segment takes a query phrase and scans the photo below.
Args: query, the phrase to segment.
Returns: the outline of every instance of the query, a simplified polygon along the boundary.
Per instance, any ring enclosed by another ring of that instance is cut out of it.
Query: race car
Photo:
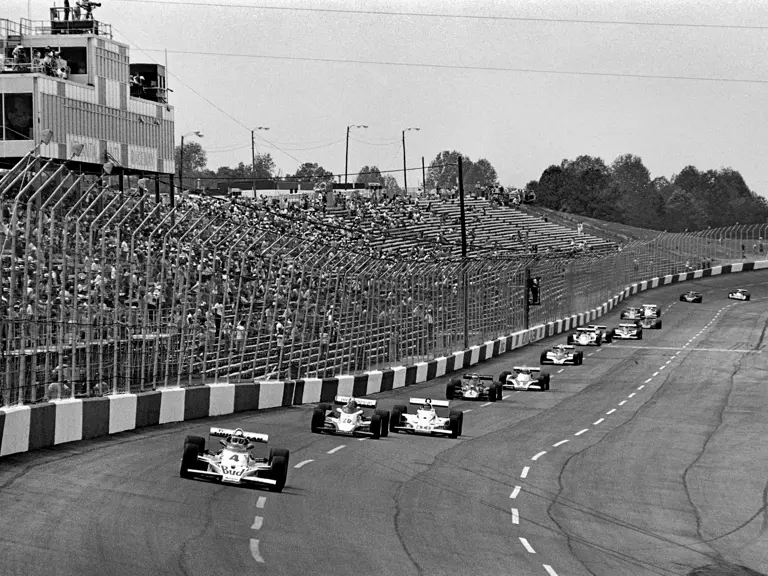
[[[499,379],[503,389],[524,390],[531,390],[542,391],[550,389],[550,376],[548,372],[541,371],[541,367],[515,366],[512,373],[505,371],[500,374]]]
[[[688,291],[680,296],[680,302],[699,303],[703,303],[703,296],[700,292],[694,291]]]
[[[612,342],[612,335],[605,332],[607,326],[589,325],[591,326],[577,328],[575,332],[567,336],[567,345],[580,345],[584,346],[591,345],[595,345],[599,346],[604,342]]]
[[[636,324],[640,327],[644,329],[662,329],[662,321],[660,318],[652,317],[646,317],[638,320]]]
[[[735,299],[739,300],[748,301],[752,298],[750,292],[744,289],[738,289],[728,294],[728,299]]]
[[[579,365],[583,363],[583,351],[575,351],[574,345],[554,344],[552,348],[541,353],[540,360],[540,364],[549,364],[562,365],[566,364]],[[499,380],[504,384],[504,378]]]
[[[377,439],[388,434],[389,415],[388,411],[376,409],[377,401],[370,399],[359,399],[349,396],[336,396],[333,402],[343,406],[334,408],[330,404],[324,403],[318,404],[313,411],[311,422],[311,432],[316,433],[326,432],[336,434],[353,435],[365,435]]]
[[[654,304],[642,304],[643,318],[657,318],[661,316],[661,311],[658,305]]]
[[[634,339],[641,340],[643,337],[643,328],[637,323],[621,323],[612,331],[613,338],[625,340],[628,339]]]
[[[394,406],[389,426],[390,431],[394,433],[403,432],[431,435],[448,435],[452,438],[458,438],[463,432],[463,411],[457,408],[452,408],[445,417],[438,414],[436,408],[449,408],[449,402],[445,400],[432,400],[428,398],[409,398],[409,404],[419,406],[413,414],[409,413],[407,405],[398,405]]]
[[[230,484],[247,484],[268,486],[271,491],[282,492],[286,482],[289,459],[288,449],[272,448],[265,452],[269,437],[265,434],[246,432],[239,428],[233,430],[220,428],[210,428],[209,439],[216,437],[225,438],[219,442],[224,447],[215,452],[205,449],[205,438],[197,436],[187,436],[184,443],[180,472],[182,478],[203,477]],[[260,445],[259,454],[254,454]]]
[[[492,375],[480,375],[476,373],[471,374],[464,374],[461,379],[457,378],[451,379],[446,388],[446,399],[483,400],[494,402],[501,399],[502,393],[501,385],[494,383]]]
[[[638,307],[628,307],[623,310],[620,315],[620,319],[625,320],[638,320],[643,317],[643,310]]]

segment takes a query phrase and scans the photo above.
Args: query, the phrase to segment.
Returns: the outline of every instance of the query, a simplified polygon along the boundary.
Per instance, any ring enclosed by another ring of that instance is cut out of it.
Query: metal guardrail
[[[632,242],[611,253],[548,257],[543,255],[501,259],[428,261],[383,260],[341,249],[334,238],[311,243],[249,213],[232,219],[226,201],[200,206],[185,200],[174,208],[102,187],[59,165],[26,160],[4,177],[0,191],[0,284],[3,288],[0,309],[0,405],[38,402],[48,398],[134,392],[220,380],[250,380],[256,377],[318,377],[378,369],[444,356],[453,351],[593,307],[633,282],[711,265],[764,258],[764,226],[740,226],[682,234],[660,233],[654,240]],[[526,278],[541,277],[540,306],[526,306]]]

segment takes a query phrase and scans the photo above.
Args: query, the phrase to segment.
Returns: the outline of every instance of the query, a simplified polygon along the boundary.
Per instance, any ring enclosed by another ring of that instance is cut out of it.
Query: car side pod
[[[203,463],[199,462],[198,456],[204,452],[205,448],[205,438],[190,435],[185,438],[180,470],[180,477],[185,478],[193,478],[195,470],[201,470],[206,467]]]

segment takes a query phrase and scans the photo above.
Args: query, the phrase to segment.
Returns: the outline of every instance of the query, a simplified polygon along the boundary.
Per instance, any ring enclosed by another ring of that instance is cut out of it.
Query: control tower
[[[49,21],[35,21],[23,18],[18,22],[0,18],[0,168],[12,166],[39,144],[39,152],[42,157],[65,160],[75,157],[83,172],[99,173],[107,160],[120,167],[123,175],[170,175],[174,173],[174,110],[169,104],[165,67],[155,64],[131,63],[129,46],[113,39],[110,25],[93,19],[92,13],[68,8],[52,7]]]

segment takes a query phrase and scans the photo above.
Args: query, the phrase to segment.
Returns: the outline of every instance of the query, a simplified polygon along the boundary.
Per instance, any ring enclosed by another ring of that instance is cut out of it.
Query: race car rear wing
[[[444,407],[446,408],[450,406],[450,402],[447,400],[434,400],[430,399],[429,402],[433,407]],[[411,397],[409,399],[409,403],[415,405],[422,405],[427,404],[427,398],[421,398]]]
[[[619,326],[622,327],[633,328],[637,328],[637,325],[633,323],[632,324],[628,323],[620,323]]]
[[[588,328],[595,329],[600,329],[604,330],[607,329],[607,326],[603,325],[589,325]]]
[[[580,327],[575,330],[578,332],[594,332],[597,330],[593,327]]]
[[[557,344],[552,346],[552,350],[561,349],[570,350],[574,350],[575,346],[573,345],[561,344]]]
[[[360,406],[365,407],[376,407],[378,401],[371,399],[362,399],[354,398],[355,402]],[[333,401],[338,404],[345,404],[353,397],[349,396],[336,396]]]
[[[541,371],[541,368],[537,366],[536,367],[524,366],[515,366],[514,365],[513,370],[518,372],[522,370],[539,371]]]
[[[209,436],[214,437],[222,437],[237,436],[242,437],[252,442],[258,442],[267,443],[269,438],[267,434],[256,433],[250,432],[246,432],[241,429],[210,428]]]
[[[493,381],[493,376],[489,375],[477,374],[478,378],[481,380],[486,380]],[[475,375],[472,373],[467,373],[463,374],[463,379],[470,379]]]

